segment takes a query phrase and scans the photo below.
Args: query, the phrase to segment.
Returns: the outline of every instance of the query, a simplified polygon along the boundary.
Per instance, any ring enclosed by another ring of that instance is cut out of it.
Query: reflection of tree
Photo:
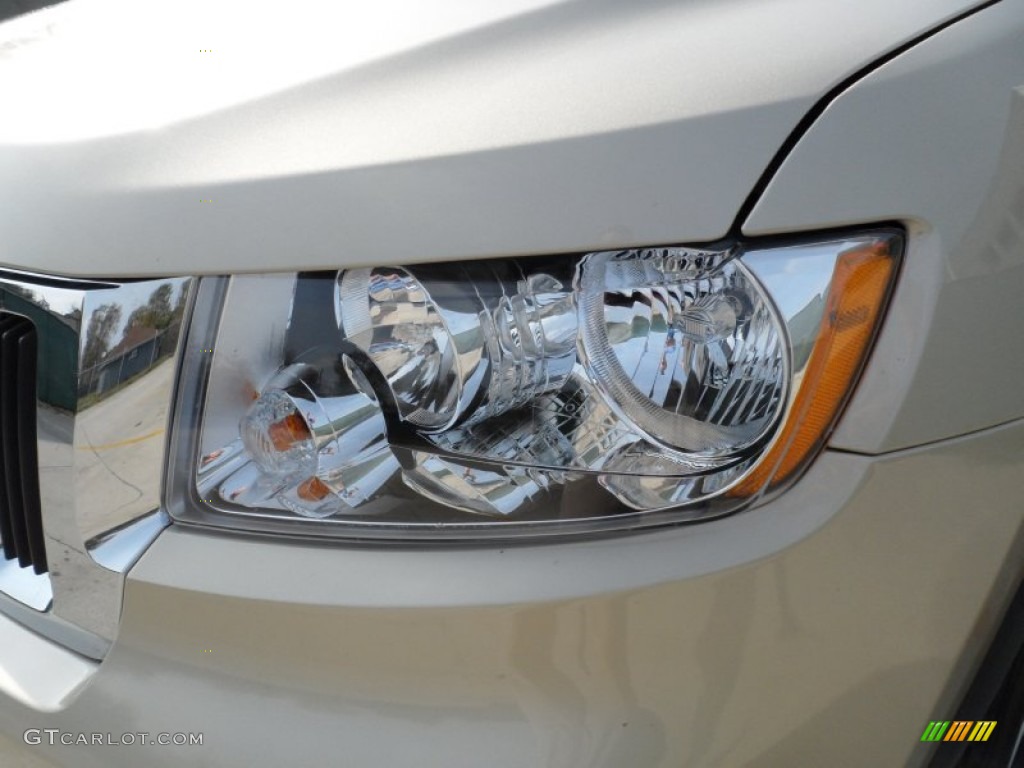
[[[187,298],[189,285],[188,282],[182,282],[175,307],[174,312],[177,319],[183,318]]]
[[[17,295],[44,309],[49,309],[49,304],[44,297],[38,295],[30,289],[21,285],[10,283],[4,285],[4,291]]]
[[[131,327],[146,327],[161,330],[166,329],[174,319],[174,311],[171,304],[171,298],[173,291],[172,283],[164,283],[154,290],[150,296],[147,304],[134,310],[129,317],[125,329],[126,334]]]
[[[120,322],[122,311],[120,304],[102,304],[92,313],[86,332],[86,337],[82,360],[83,367],[87,368],[99,362],[110,348],[110,341]]]
[[[185,291],[184,286],[177,299],[176,303],[172,305],[174,290],[173,284],[169,282],[160,285],[152,292],[146,304],[137,308],[130,314],[123,330],[122,343],[128,344],[131,339],[140,339],[139,330],[146,328],[161,332],[160,351],[161,357],[173,349],[177,342],[184,307]]]

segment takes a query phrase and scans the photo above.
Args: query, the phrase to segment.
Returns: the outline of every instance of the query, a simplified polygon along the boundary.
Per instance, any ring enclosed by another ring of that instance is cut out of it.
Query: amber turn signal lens
[[[282,452],[286,451],[296,443],[310,439],[309,429],[303,419],[297,414],[293,413],[270,425],[268,429],[269,436],[275,449]]]
[[[891,247],[893,240],[886,239],[839,254],[829,290],[817,340],[813,349],[788,418],[772,447],[754,470],[730,491],[730,495],[747,497],[778,486],[795,475],[822,446],[837,421],[846,398],[852,390],[883,314],[897,261]]]
[[[330,491],[329,487],[318,478],[312,477],[301,483],[297,489],[297,494],[299,498],[305,501],[317,502],[321,501],[329,495]]]

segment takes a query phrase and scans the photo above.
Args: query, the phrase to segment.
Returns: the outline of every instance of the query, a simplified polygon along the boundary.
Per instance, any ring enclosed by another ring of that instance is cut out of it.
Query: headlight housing
[[[202,279],[182,369],[171,465],[169,510],[178,520],[235,528],[367,538],[468,538],[619,529],[702,519],[738,509],[793,480],[821,448],[854,384],[882,317],[904,243],[899,230],[882,229],[846,236],[716,249],[669,247],[464,263],[350,268],[332,272]]]

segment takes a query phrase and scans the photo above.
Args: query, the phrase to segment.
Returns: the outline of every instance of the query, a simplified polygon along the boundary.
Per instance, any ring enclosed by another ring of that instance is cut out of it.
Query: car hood
[[[893,3],[889,0],[685,0],[681,2],[386,0],[356,6],[300,1],[282,5],[245,2],[76,0],[0,24],[0,263],[24,269],[84,276],[222,272],[482,257],[710,240],[722,237],[774,153],[816,100],[864,64],[977,3],[955,0]]]

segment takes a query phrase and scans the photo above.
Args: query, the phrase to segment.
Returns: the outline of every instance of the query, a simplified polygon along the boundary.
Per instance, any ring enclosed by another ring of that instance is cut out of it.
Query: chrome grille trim
[[[0,269],[0,505],[19,498],[6,480],[16,478],[23,503],[19,516],[9,516],[15,560],[0,559],[0,611],[55,641],[92,658],[102,658],[117,633],[124,574],[170,520],[160,508],[167,424],[175,384],[178,341],[193,283],[189,277],[124,282],[75,280]],[[19,336],[6,343],[4,317],[17,317],[22,329],[34,326],[36,382],[18,372],[32,350],[20,348]],[[13,411],[27,416],[22,429],[8,429]],[[39,483],[26,489],[19,480],[36,476]],[[38,488],[38,514],[32,513],[33,487]],[[13,373],[9,355],[16,355]]]

